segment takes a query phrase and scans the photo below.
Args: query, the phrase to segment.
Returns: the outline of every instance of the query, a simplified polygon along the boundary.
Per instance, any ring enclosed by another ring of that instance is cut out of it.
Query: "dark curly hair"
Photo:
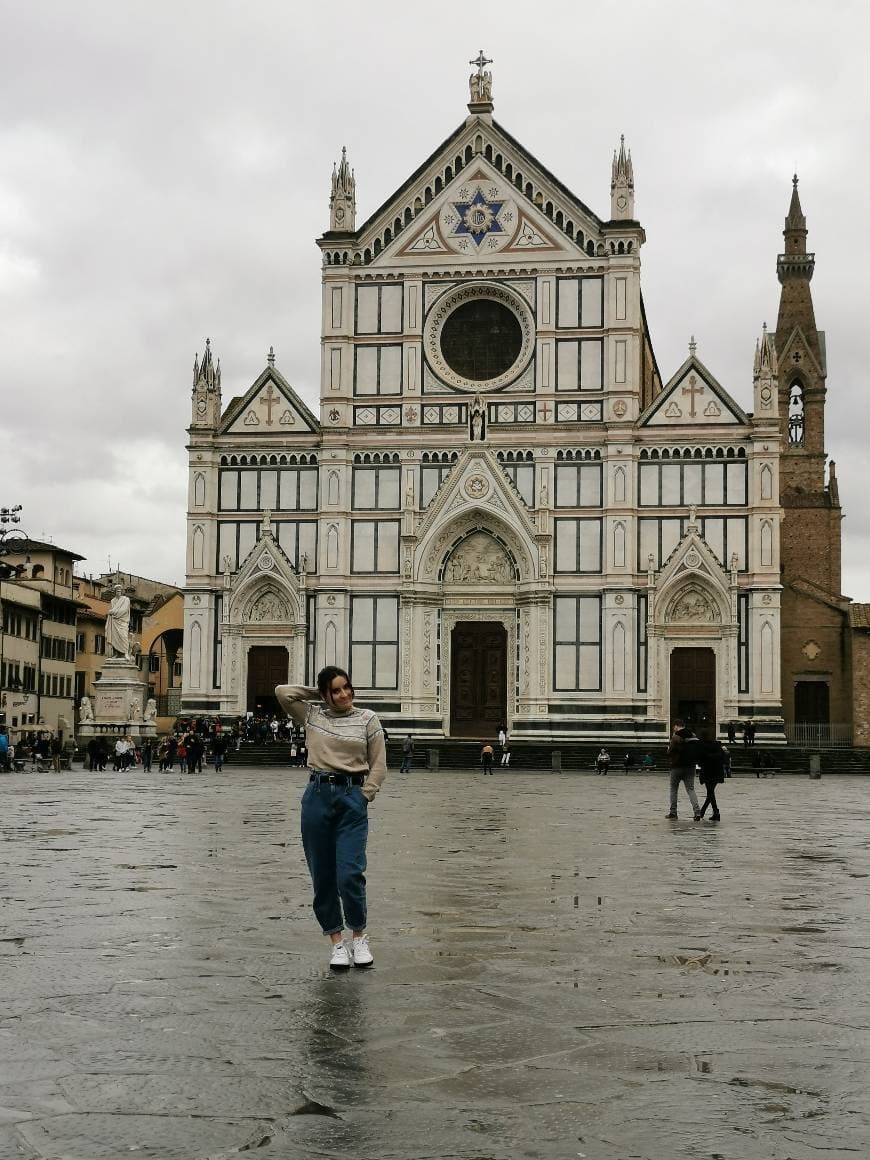
[[[344,677],[353,693],[353,686],[348,673],[344,669],[331,665],[325,667],[318,673],[316,682],[318,690],[323,698],[326,699],[329,692],[332,681],[339,677]]]

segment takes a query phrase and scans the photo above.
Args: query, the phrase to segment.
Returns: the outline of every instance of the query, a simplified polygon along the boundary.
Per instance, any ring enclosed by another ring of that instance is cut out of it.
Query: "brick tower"
[[[781,292],[775,339],[779,368],[780,412],[783,434],[780,468],[780,494],[784,515],[781,532],[782,612],[782,692],[784,717],[788,723],[851,723],[847,601],[841,594],[841,511],[833,461],[826,475],[824,416],[826,392],[825,335],[816,325],[810,284],[816,255],[807,252],[807,229],[795,175],[790,205],[783,232],[785,245],[776,263]]]

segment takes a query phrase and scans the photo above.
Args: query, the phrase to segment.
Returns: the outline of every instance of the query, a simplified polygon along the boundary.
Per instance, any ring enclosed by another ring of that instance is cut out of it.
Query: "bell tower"
[[[782,431],[780,468],[782,605],[782,705],[786,720],[809,723],[848,723],[851,719],[851,697],[845,660],[848,654],[847,602],[841,594],[841,511],[833,462],[826,473],[825,427],[826,371],[825,333],[817,328],[810,285],[816,256],[807,251],[807,226],[795,177],[784,232],[784,251],[777,256],[777,274],[782,288],[774,342],[778,369],[779,419]]]

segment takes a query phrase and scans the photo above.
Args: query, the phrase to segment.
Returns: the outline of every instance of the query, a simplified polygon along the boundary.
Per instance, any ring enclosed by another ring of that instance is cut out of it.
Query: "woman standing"
[[[727,753],[724,747],[718,739],[712,739],[705,744],[701,762],[700,782],[705,786],[707,795],[699,811],[699,815],[702,819],[709,805],[712,809],[711,820],[719,821],[721,817],[715,795],[716,786],[724,782]]]
[[[365,888],[366,846],[368,831],[367,809],[387,775],[383,729],[373,711],[353,707],[354,691],[347,672],[329,665],[318,674],[317,688],[283,685],[274,690],[279,703],[294,720],[305,727],[311,775],[302,799],[301,822],[303,846],[314,890],[313,909],[323,931],[333,943],[329,967],[336,970],[372,966],[373,959],[366,932],[367,913]],[[349,951],[343,937],[345,923],[352,929],[352,945]]]

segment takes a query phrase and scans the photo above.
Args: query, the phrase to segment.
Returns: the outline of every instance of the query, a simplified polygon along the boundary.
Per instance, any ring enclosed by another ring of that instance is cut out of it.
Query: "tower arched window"
[[[788,431],[789,444],[793,446],[803,446],[805,429],[804,402],[804,395],[803,388],[799,381],[794,381],[789,388]]]

